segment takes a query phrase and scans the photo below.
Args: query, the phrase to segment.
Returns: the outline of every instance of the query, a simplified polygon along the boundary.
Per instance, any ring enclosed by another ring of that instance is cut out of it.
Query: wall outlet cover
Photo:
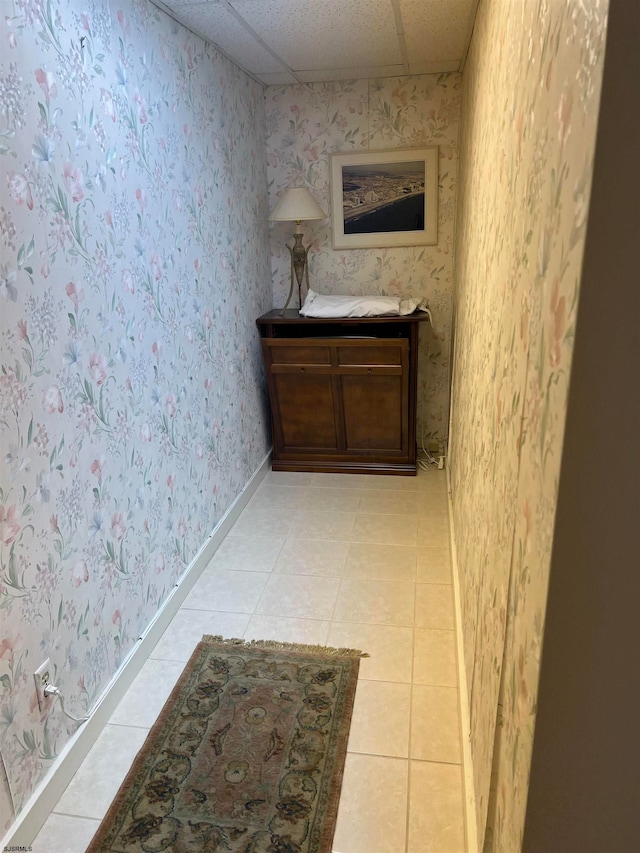
[[[51,666],[50,659],[46,659],[38,668],[34,674],[35,687],[38,704],[40,711],[45,710],[50,701],[50,697],[45,696],[44,691],[47,685],[51,684]]]

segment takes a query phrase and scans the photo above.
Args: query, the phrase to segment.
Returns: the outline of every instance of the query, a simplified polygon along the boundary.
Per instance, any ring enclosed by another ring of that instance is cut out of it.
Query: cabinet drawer
[[[373,342],[361,341],[353,344],[345,345],[341,343],[336,346],[338,366],[365,366],[369,365],[384,366],[401,366],[404,361],[403,354],[407,353],[407,341],[393,341],[387,342],[377,341]]]
[[[329,339],[312,339],[304,341],[294,341],[282,339],[263,339],[263,347],[272,365],[323,365],[337,367],[365,367],[369,366],[386,367],[399,367],[406,364],[409,343],[405,340],[355,340],[345,343],[343,339]]]
[[[324,342],[317,344],[310,342],[292,344],[290,341],[264,340],[265,348],[269,351],[272,364],[310,364],[331,365],[331,348]]]

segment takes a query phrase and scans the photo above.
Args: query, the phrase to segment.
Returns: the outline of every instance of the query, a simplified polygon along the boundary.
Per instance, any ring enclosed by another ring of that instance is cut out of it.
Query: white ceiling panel
[[[391,65],[389,66],[373,66],[346,68],[341,68],[325,69],[321,71],[303,70],[296,71],[296,75],[301,82],[322,82],[340,80],[353,80],[368,79],[380,77],[393,77],[406,75],[407,71],[404,65]]]
[[[409,63],[451,61],[460,60],[464,53],[469,40],[471,15],[477,0],[399,0]]]
[[[235,18],[225,3],[215,2],[201,3],[181,2],[173,7],[165,4],[168,8],[172,8],[172,13],[174,17],[195,33],[219,47],[222,51],[244,69],[258,76],[263,72],[286,72],[286,67],[258,42],[254,36]]]
[[[194,32],[221,49],[229,58],[266,85],[278,85],[296,82],[318,82],[342,79],[358,79],[444,72],[460,70],[466,56],[474,18],[479,0],[207,0],[153,0],[157,5]]]
[[[386,65],[400,63],[402,59],[398,43],[392,5],[389,0],[358,0],[357,4],[342,0],[324,0],[315,4],[304,0],[235,0],[232,5],[247,22],[292,69],[324,69],[336,66]]]

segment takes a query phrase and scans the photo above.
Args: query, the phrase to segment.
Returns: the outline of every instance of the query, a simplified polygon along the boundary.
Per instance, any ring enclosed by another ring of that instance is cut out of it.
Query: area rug
[[[206,637],[199,643],[146,740],[90,846],[87,853],[138,853],[222,851],[226,853],[331,853],[361,651]]]

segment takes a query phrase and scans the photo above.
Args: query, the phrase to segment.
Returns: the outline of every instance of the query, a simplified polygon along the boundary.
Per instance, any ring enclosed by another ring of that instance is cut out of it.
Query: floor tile
[[[149,659],[145,663],[110,718],[110,723],[122,725],[133,725],[149,728],[153,725],[177,681],[184,669],[184,663],[177,661],[169,661],[153,659]]]
[[[307,490],[306,486],[282,485],[267,484],[262,483],[258,488],[247,505],[247,509],[251,511],[260,509],[273,510],[287,510],[289,511],[297,509],[304,497]]]
[[[434,467],[426,469],[419,468],[416,479],[418,483],[418,487],[422,490],[428,490],[441,491],[446,494],[447,490],[447,476],[445,470],[439,470]]]
[[[331,619],[332,614],[338,592],[338,582],[333,578],[309,576],[272,574],[256,608],[256,614],[302,618]]]
[[[314,475],[309,472],[297,472],[275,471],[269,471],[264,478],[261,485],[280,485],[305,486],[310,484]]]
[[[44,824],[31,846],[35,853],[77,853],[85,853],[89,843],[100,825],[100,820],[75,817],[52,813]]]
[[[363,490],[348,488],[330,488],[321,487],[307,489],[301,504],[301,509],[317,511],[330,511],[355,512],[359,507]]]
[[[427,546],[437,548],[445,548],[449,546],[450,537],[448,516],[445,513],[439,514],[422,514],[418,515],[417,536],[417,542],[418,546]]]
[[[327,488],[378,489],[418,492],[417,478],[412,476],[365,474],[331,473],[314,473],[310,484],[312,488]]]
[[[327,645],[326,639],[330,622],[321,620],[253,614],[244,635],[244,639],[267,640],[276,640],[282,642],[315,645]]]
[[[441,686],[456,687],[457,683],[455,633],[451,630],[441,630],[421,628],[415,628],[413,679],[415,683]]]
[[[416,476],[384,475],[366,474],[361,476],[362,480],[362,488],[408,492],[418,492],[418,482]]]
[[[60,799],[56,807],[56,812],[63,814],[102,819],[137,754],[146,738],[148,731],[143,728],[107,724]]]
[[[441,494],[448,496],[448,487],[446,471],[438,471],[432,467],[427,470],[420,469],[417,477],[419,489],[424,493]]]
[[[427,518],[434,517],[448,517],[449,507],[448,495],[445,489],[439,489],[430,488],[428,489],[421,489],[419,495],[419,503],[420,507],[419,512]]]
[[[359,678],[410,683],[412,675],[413,629],[409,627],[388,626],[340,622],[332,622],[326,643],[332,647],[360,649],[370,655],[360,660]]]
[[[411,697],[411,684],[359,680],[357,688],[348,746],[349,752],[363,753],[404,758],[408,757]]]
[[[359,508],[360,513],[417,515],[420,510],[420,501],[414,491],[403,491],[387,489],[372,489],[364,492]]]
[[[387,545],[360,543],[352,543],[349,548],[344,569],[344,576],[354,578],[367,578],[381,580],[392,580],[410,582],[414,582],[416,578],[417,552],[415,548],[399,545]]]
[[[259,536],[250,538],[238,536],[227,536],[219,547],[209,565],[233,571],[240,570],[248,571],[271,572],[285,540],[284,536],[276,537]]]
[[[252,509],[248,507],[243,510],[231,530],[231,535],[247,537],[284,536],[288,534],[292,526],[295,510],[281,509]]]
[[[417,547],[417,581],[425,583],[436,583],[451,584],[452,580],[451,571],[451,558],[449,548]]]
[[[416,586],[416,627],[443,629],[453,630],[455,626],[454,615],[454,606],[452,586],[443,584],[419,583]]]
[[[415,546],[417,542],[417,522],[418,516],[387,515],[381,514],[364,514],[358,513],[355,520],[351,540],[368,543],[390,544],[399,545]]]
[[[460,730],[458,702],[458,692],[456,688],[421,685],[413,684],[410,753],[412,759],[460,764],[461,760]]]
[[[410,761],[410,772],[409,832],[408,849],[411,853],[421,851],[433,851],[439,853],[462,853],[465,849],[462,768],[457,765]]]
[[[332,511],[313,511],[301,509],[296,514],[289,535],[293,539],[340,540],[345,541],[350,539],[355,519],[355,513]]]
[[[249,614],[229,613],[227,612],[189,609],[184,607],[179,610],[151,653],[150,658],[173,661],[188,661],[196,646],[204,635],[219,635],[227,638],[242,637],[250,619]]]
[[[333,849],[334,853],[398,853],[405,850],[407,805],[408,801],[408,761],[401,759],[349,753],[347,757]]]
[[[464,846],[460,738],[446,473],[432,468],[413,477],[285,472],[269,472],[173,619],[47,822],[46,851],[72,853],[84,851],[172,686],[203,634],[362,649],[369,654],[361,663],[334,849],[335,853],[406,853],[417,853],[462,853]]]
[[[293,539],[287,539],[281,550],[278,558],[273,569],[273,573],[308,575],[321,575],[335,577],[342,576],[349,547],[349,543],[344,541]]]
[[[313,473],[311,480],[311,488],[361,489],[366,488],[366,475],[342,473],[333,474],[329,473]]]
[[[420,517],[419,528],[428,528],[436,525],[440,525],[448,531],[449,527],[448,523],[449,517],[448,502],[444,495],[434,494],[430,492],[421,492],[420,510],[419,513]]]
[[[226,611],[236,613],[252,613],[270,575],[266,573],[243,571],[214,570],[208,567],[203,573],[183,603],[184,609]]]
[[[333,618],[337,623],[347,621],[411,626],[414,619],[414,603],[415,585],[410,583],[343,578]]]

